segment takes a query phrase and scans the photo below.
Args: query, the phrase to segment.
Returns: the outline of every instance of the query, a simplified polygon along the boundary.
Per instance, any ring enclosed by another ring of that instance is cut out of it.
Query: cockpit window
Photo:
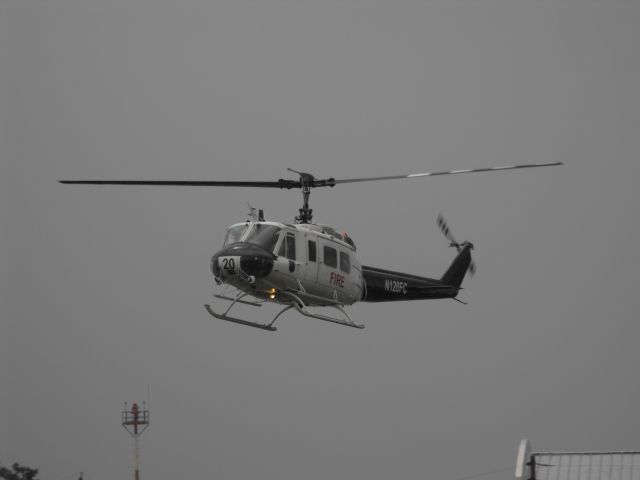
[[[267,225],[259,223],[255,224],[245,241],[254,244],[258,245],[271,252],[273,251],[279,237],[280,227],[272,225]]]
[[[239,242],[244,234],[248,228],[248,224],[244,224],[240,225],[236,225],[229,228],[225,237],[224,246],[234,243]]]

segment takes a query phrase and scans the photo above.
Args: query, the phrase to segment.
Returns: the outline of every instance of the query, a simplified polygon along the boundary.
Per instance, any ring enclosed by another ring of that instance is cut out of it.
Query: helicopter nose
[[[274,263],[274,255],[261,247],[253,244],[243,243],[235,243],[221,250],[214,255],[211,260],[211,269],[214,276],[218,279],[225,277],[236,276],[249,276],[255,279],[265,277],[271,273]]]
[[[274,263],[273,259],[264,255],[257,255],[251,254],[241,256],[240,261],[240,267],[243,272],[255,278],[264,278],[272,271]]]

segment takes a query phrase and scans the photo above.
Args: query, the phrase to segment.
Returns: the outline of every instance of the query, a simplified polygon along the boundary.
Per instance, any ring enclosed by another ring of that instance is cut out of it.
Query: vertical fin
[[[471,243],[465,242],[463,247],[455,258],[450,266],[440,280],[446,284],[459,288],[462,282],[471,262],[471,255],[470,251],[473,247]]]

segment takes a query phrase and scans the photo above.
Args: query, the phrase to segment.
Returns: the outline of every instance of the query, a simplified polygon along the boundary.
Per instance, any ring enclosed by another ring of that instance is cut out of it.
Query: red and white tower
[[[139,438],[150,423],[149,418],[149,410],[147,409],[146,402],[143,401],[142,410],[136,402],[133,403],[129,411],[126,401],[124,405],[125,408],[122,412],[122,425],[125,429],[134,439],[134,480],[140,480],[139,469]]]

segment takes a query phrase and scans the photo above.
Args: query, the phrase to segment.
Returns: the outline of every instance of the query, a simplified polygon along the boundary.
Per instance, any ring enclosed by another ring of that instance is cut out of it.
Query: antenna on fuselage
[[[256,207],[252,207],[250,203],[247,202],[248,208],[249,206],[248,220],[255,222],[265,222],[264,211],[263,209],[257,209]]]
[[[257,208],[252,206],[249,202],[247,202],[248,208],[249,206],[249,211],[247,215],[249,221],[259,221],[259,217],[257,212]]]

